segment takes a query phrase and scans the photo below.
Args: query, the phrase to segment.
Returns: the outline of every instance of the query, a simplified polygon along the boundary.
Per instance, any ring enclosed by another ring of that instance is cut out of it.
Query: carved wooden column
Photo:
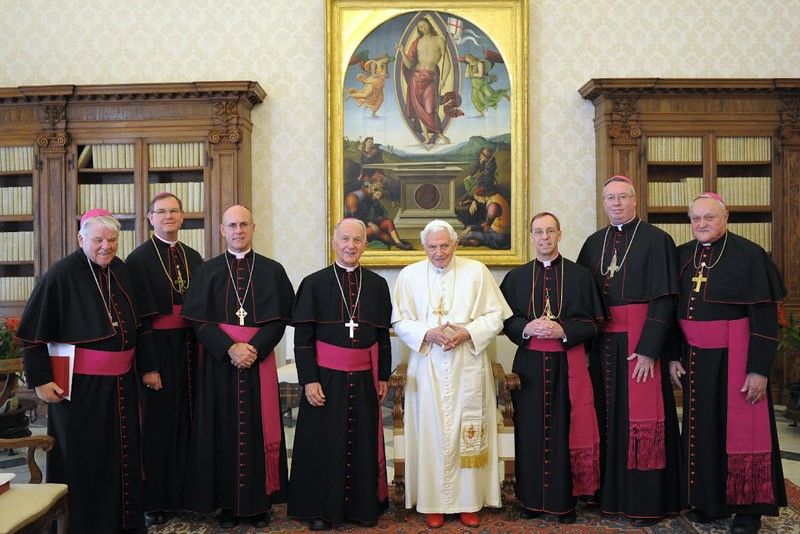
[[[65,256],[67,243],[65,232],[65,228],[69,227],[63,217],[64,213],[66,169],[66,159],[68,140],[66,129],[66,101],[42,104],[37,109],[37,117],[42,128],[36,139],[38,150],[36,169],[38,176],[35,187],[39,191],[34,196],[36,215],[38,219],[37,227],[42,234],[38,241],[37,256],[37,275],[41,274],[55,261]]]

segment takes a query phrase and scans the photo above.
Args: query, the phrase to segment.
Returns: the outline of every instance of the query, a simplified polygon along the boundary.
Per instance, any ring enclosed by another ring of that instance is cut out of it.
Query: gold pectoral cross
[[[248,314],[244,309],[244,308],[240,306],[240,307],[235,314],[239,319],[239,326],[244,326],[244,322],[245,318]]]
[[[552,320],[555,316],[552,312],[551,304],[550,301],[549,296],[548,294],[545,298],[545,303],[544,308],[542,314],[542,316],[547,318],[548,319]]]
[[[692,290],[694,292],[699,292],[702,284],[708,280],[708,278],[703,276],[702,270],[706,266],[705,263],[702,263],[695,276],[690,280],[695,283],[695,284]]]
[[[185,287],[183,278],[179,267],[177,266],[176,265],[177,279],[177,284],[180,291],[181,292],[188,288],[186,287]]]
[[[614,277],[615,272],[619,270],[619,266],[617,264],[617,255],[616,250],[614,250],[611,261],[608,267],[607,271],[610,278]]]
[[[441,321],[443,316],[447,314],[448,310],[444,309],[443,301],[443,297],[440,297],[439,303],[438,303],[437,307],[433,309],[433,313],[438,316],[437,324],[441,326]]]

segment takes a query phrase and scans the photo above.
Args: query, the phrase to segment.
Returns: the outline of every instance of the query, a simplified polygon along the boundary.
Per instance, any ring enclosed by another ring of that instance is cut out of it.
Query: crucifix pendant
[[[619,270],[619,266],[617,264],[617,257],[616,250],[615,250],[612,256],[612,258],[607,270],[609,277],[613,279],[615,272]]]
[[[358,323],[354,322],[355,321],[351,318],[345,325],[349,330],[349,335],[350,339],[354,339],[354,329],[358,327],[359,325]]]
[[[249,314],[244,310],[244,308],[240,306],[240,307],[235,314],[239,319],[239,326],[244,326],[244,321],[245,317]]]
[[[542,315],[548,319],[552,320],[555,317],[552,312],[549,296],[546,296],[544,309]]]
[[[177,282],[178,288],[182,291],[183,291],[187,288],[184,286],[184,280],[181,273],[180,269],[177,265],[176,267],[177,277]]]
[[[699,292],[702,284],[708,280],[708,278],[703,276],[702,270],[705,266],[705,263],[702,263],[695,276],[690,280],[695,283],[695,284],[692,290],[694,292]]]
[[[437,324],[441,326],[441,321],[443,316],[447,314],[448,310],[444,309],[443,302],[443,297],[441,297],[437,307],[433,309],[433,313],[438,316]]]

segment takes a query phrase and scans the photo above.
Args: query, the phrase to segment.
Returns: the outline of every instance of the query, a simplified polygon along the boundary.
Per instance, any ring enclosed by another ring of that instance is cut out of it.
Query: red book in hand
[[[69,396],[70,374],[70,360],[69,356],[51,356],[50,358],[53,380],[63,391],[62,397]]]

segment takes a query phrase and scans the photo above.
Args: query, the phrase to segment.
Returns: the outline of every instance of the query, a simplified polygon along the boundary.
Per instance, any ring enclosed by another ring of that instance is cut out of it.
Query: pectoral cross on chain
[[[240,307],[235,314],[239,319],[239,326],[244,326],[244,321],[245,317],[249,314],[244,310],[244,308],[240,306]]]
[[[440,297],[438,305],[433,309],[433,313],[438,316],[437,324],[441,326],[441,321],[444,316],[448,313],[448,310],[444,308],[444,297]]]
[[[551,305],[549,297],[549,295],[548,294],[545,298],[545,304],[544,309],[542,315],[548,319],[551,320],[556,317],[555,316],[552,312]]]
[[[708,278],[703,276],[702,270],[705,266],[705,263],[702,263],[700,268],[695,276],[690,280],[695,283],[695,285],[692,290],[694,292],[699,292],[702,284],[708,280]]]
[[[614,250],[611,261],[609,265],[607,270],[609,278],[613,278],[616,271],[618,271],[620,267],[617,264],[617,255],[616,250]]]
[[[345,328],[346,326],[349,330],[349,335],[350,339],[354,339],[354,329],[358,327],[359,325],[358,323],[354,322],[353,318],[350,318],[349,322],[345,323]]]

